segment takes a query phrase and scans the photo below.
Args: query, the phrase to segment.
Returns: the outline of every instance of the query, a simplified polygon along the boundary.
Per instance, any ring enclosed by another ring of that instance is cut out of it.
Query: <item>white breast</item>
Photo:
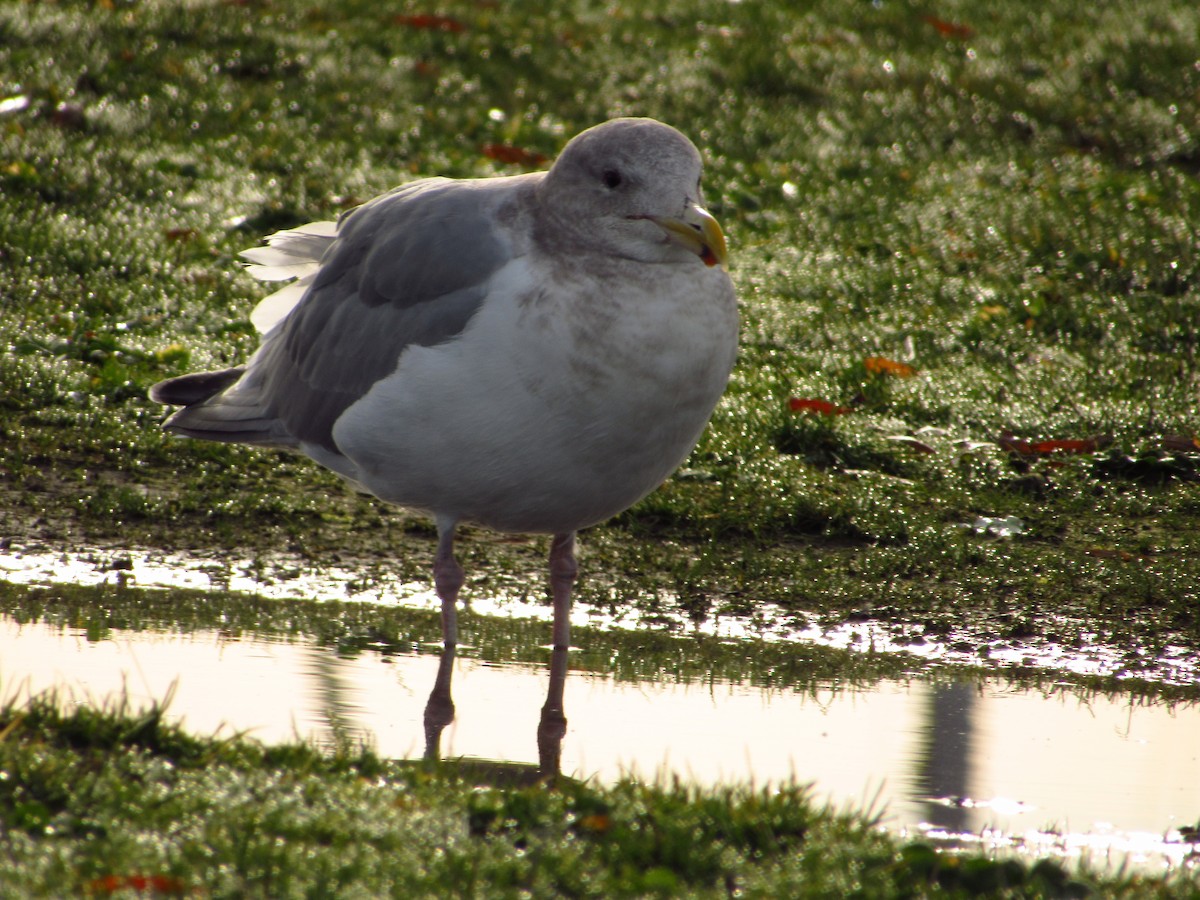
[[[619,513],[659,485],[692,450],[725,386],[735,353],[737,323],[732,287],[723,271],[695,265],[645,267],[659,273],[649,293],[643,280],[635,293],[615,275],[599,284],[554,275],[524,256],[501,269],[490,284],[487,301],[459,338],[434,347],[409,347],[396,368],[340,417],[332,434],[348,465],[332,465],[383,500],[508,531],[561,533],[576,530]]]

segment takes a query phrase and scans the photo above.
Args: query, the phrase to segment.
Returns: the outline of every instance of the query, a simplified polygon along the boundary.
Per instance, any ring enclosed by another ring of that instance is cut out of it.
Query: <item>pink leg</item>
[[[554,610],[553,615],[553,648],[567,650],[570,644],[570,621],[571,591],[578,572],[574,551],[574,532],[554,535],[549,556],[549,566]]]
[[[567,726],[563,702],[564,688],[568,667],[568,650],[564,647],[556,647],[552,652],[549,681],[546,700],[541,712],[537,734],[537,741],[539,753],[539,772],[542,777],[552,779],[560,773],[561,749]]]
[[[436,760],[440,759],[440,738],[444,728],[454,720],[455,708],[452,696],[451,684],[456,650],[454,644],[447,644],[442,651],[438,672],[424,711],[424,723],[426,739],[425,759]]]
[[[439,539],[433,569],[435,588],[442,605],[442,625],[444,645],[448,647],[457,646],[457,602],[458,594],[464,580],[464,571],[453,556],[453,548],[455,523],[438,520]]]

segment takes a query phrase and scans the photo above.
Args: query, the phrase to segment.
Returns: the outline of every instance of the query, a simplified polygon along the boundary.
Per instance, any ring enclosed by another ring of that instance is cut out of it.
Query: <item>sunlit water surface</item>
[[[1000,680],[945,684],[884,682],[868,689],[768,690],[721,681],[692,684],[620,682],[603,674],[575,671],[563,683],[567,728],[561,742],[560,772],[609,782],[627,773],[652,778],[671,772],[700,783],[811,781],[815,797],[841,807],[874,809],[891,831],[957,846],[976,845],[1160,870],[1195,865],[1200,848],[1180,833],[1200,815],[1200,710],[1057,692],[1049,695],[1006,689]],[[112,630],[102,640],[89,640],[82,631],[0,619],[0,692],[8,701],[53,688],[65,702],[109,703],[124,695],[136,706],[171,697],[168,713],[195,733],[243,732],[269,743],[299,737],[325,744],[340,737],[368,741],[385,757],[418,758],[426,754],[425,707],[440,670],[437,652],[386,656],[370,651],[349,659],[309,643],[233,638],[209,631],[182,635]],[[452,663],[455,717],[436,741],[441,756],[536,764],[539,714],[547,689],[548,667],[494,663],[462,656]]]
[[[1153,648],[1113,647],[1078,628],[1079,640],[1066,644],[1039,636],[1015,640],[957,630],[931,635],[921,624],[866,620],[830,625],[820,623],[817,617],[764,604],[754,617],[714,615],[699,623],[662,609],[654,612],[655,626],[722,637],[801,642],[881,653],[907,653],[936,663],[1033,667],[1084,675],[1133,677],[1184,686],[1200,680],[1200,664],[1189,648],[1170,644]],[[230,556],[214,559],[142,549],[66,551],[34,543],[11,542],[0,548],[0,580],[29,585],[126,583],[147,588],[217,590],[250,593],[272,598],[367,602],[436,611],[441,604],[428,582],[406,582],[375,570],[366,579],[361,571],[312,564],[289,555],[264,556],[249,560]],[[463,592],[475,612],[488,616],[549,619],[550,607],[536,599],[545,593],[541,579],[531,591],[529,583],[483,597]],[[614,613],[577,603],[571,610],[572,625],[605,628],[638,628],[644,624],[637,609]]]

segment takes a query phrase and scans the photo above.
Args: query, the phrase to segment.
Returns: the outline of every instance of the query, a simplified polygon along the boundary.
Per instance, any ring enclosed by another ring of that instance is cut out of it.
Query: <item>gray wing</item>
[[[506,205],[517,202],[516,186],[493,181],[465,182],[431,179],[396,189],[347,214],[304,297],[266,341],[236,392],[250,391],[294,440],[316,443],[336,452],[331,429],[340,415],[375,383],[392,372],[406,346],[433,346],[459,335],[484,301],[490,276],[514,256],[513,243],[499,223]]]

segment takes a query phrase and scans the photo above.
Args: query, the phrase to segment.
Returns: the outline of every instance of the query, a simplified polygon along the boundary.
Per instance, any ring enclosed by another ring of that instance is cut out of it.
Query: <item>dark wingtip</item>
[[[244,367],[234,367],[218,371],[195,373],[165,380],[152,386],[149,391],[149,399],[165,405],[189,406],[206,400],[226,389],[240,378],[244,372]]]

